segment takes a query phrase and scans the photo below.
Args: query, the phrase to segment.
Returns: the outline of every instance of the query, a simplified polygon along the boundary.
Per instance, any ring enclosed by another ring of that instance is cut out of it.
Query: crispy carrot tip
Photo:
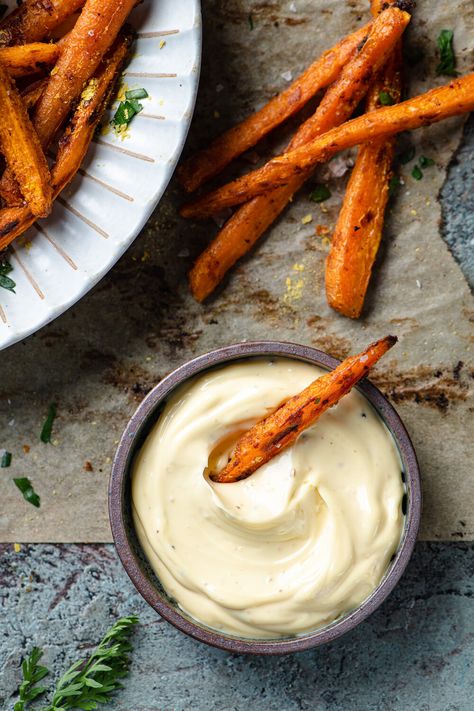
[[[217,483],[231,483],[246,478],[267,462],[295,442],[300,433],[315,423],[318,418],[329,408],[335,405],[365,376],[369,370],[397,341],[397,337],[389,335],[373,343],[360,353],[349,357],[333,370],[318,378],[300,393],[292,397],[269,416],[258,422],[239,439],[226,466],[219,473],[211,473],[210,478]]]

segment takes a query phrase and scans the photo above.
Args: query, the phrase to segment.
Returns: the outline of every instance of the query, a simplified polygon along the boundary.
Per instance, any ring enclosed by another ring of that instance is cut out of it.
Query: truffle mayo
[[[205,474],[211,453],[218,450],[225,461],[234,441],[233,434],[242,432],[325,372],[319,368],[292,359],[249,359],[204,373],[175,391],[137,457],[133,470],[132,491],[134,518],[141,545],[167,593],[192,617],[219,631],[250,638],[267,638],[297,635],[325,625],[359,605],[378,586],[399,543],[403,525],[401,464],[395,442],[377,414],[361,394],[354,390],[298,437],[297,442],[240,483],[215,484]]]

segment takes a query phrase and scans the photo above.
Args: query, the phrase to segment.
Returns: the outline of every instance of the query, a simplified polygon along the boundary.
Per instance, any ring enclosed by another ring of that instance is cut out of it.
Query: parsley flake
[[[52,429],[54,420],[56,416],[57,408],[56,403],[51,403],[48,410],[48,413],[43,425],[40,436],[40,440],[44,443],[50,443],[51,439]]]
[[[12,454],[9,452],[5,450],[2,455],[0,459],[0,468],[6,468],[10,467],[12,459]]]
[[[416,164],[413,169],[411,174],[414,179],[418,181],[422,179],[423,177],[423,173],[418,165],[419,164]]]
[[[328,187],[321,184],[316,186],[309,196],[310,200],[316,203],[320,203],[325,201],[331,197],[331,193]]]
[[[38,508],[40,507],[40,497],[35,491],[28,477],[23,477],[21,478],[14,478],[13,480],[18,489],[22,492],[24,499],[29,503]]]
[[[136,100],[148,98],[149,96],[148,92],[143,88],[140,88],[131,90],[125,92],[125,98],[128,100]]]
[[[251,31],[254,29],[254,24],[252,15],[251,12],[248,16],[248,21],[249,27]]]
[[[453,31],[444,29],[440,33],[437,41],[440,57],[440,61],[436,69],[437,75],[454,76],[459,75],[455,68],[456,66],[456,60],[453,48]]]
[[[421,168],[424,168],[435,165],[435,161],[431,158],[421,155],[419,159],[419,164]]]
[[[13,269],[8,261],[0,261],[0,287],[15,293],[16,284],[11,278],[7,276]]]
[[[143,109],[143,105],[137,100],[147,98],[149,95],[145,88],[139,88],[137,89],[129,90],[125,92],[125,100],[120,102],[111,123],[114,128],[122,130],[128,126],[135,115],[139,114]]]
[[[384,91],[380,91],[378,96],[380,104],[384,106],[390,106],[394,104],[395,103],[393,98],[388,92]]]

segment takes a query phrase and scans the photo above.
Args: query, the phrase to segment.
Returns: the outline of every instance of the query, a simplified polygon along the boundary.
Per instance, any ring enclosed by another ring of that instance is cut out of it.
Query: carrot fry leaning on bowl
[[[395,137],[368,142],[360,146],[355,164],[350,177],[332,239],[330,252],[326,261],[325,276],[326,297],[329,305],[337,311],[350,318],[358,318],[361,314],[373,266],[382,237],[385,209],[388,201],[390,180],[393,174],[393,162],[395,150]],[[399,103],[401,96],[402,48],[400,41],[386,65],[369,90],[366,103],[366,112],[381,108],[381,98],[392,104]],[[373,14],[380,12],[384,0],[372,0],[371,9]]]
[[[0,48],[0,61],[8,70],[10,76],[16,78],[38,73],[51,66],[57,61],[60,50],[59,46],[55,44],[35,42],[29,44]]]
[[[447,118],[469,112],[474,109],[474,72],[453,80],[448,84],[424,93],[397,105],[384,107],[351,120],[329,131],[307,144],[271,160],[264,166],[183,207],[181,213],[184,217],[197,218],[207,217],[223,209],[246,201],[271,189],[288,183],[289,179],[327,160],[340,151],[368,141],[390,136],[406,130],[411,130],[437,122]]]
[[[364,95],[377,70],[381,68],[410,20],[410,15],[395,8],[389,8],[375,19],[366,42],[345,66],[340,66],[340,75],[327,91],[314,115],[301,125],[290,144],[289,150],[305,144],[319,135],[348,119]],[[307,171],[289,181],[287,185],[255,199],[236,212],[213,241],[198,259],[188,275],[192,293],[200,302],[211,293],[237,259],[247,252],[289,202],[294,194],[305,182],[311,171]]]
[[[206,148],[187,159],[178,170],[179,180],[186,191],[193,192],[209,179],[219,173],[237,157],[255,145],[278,126],[301,109],[319,90],[328,86],[337,78],[341,70],[370,32],[372,23],[368,23],[357,31],[347,36],[320,56],[315,62],[284,91],[273,98],[258,111],[224,133],[216,139]]]
[[[24,44],[41,40],[49,36],[54,29],[84,5],[85,0],[37,0],[25,0],[20,6],[0,22],[0,47]]]
[[[59,148],[55,163],[51,171],[51,177],[54,199],[59,194],[75,175],[79,168],[112,93],[133,41],[134,33],[130,28],[125,28],[120,34],[96,73],[90,82],[90,87],[86,87],[85,97],[81,100],[74,113],[59,144]],[[26,205],[17,207],[8,207],[0,210],[0,250],[4,249],[14,239],[34,223],[36,219]]]
[[[366,376],[370,368],[398,341],[395,336],[388,336],[372,344],[368,348],[357,355],[349,357],[333,370],[317,379],[301,392],[291,398],[270,415],[257,423],[238,440],[228,463],[220,472],[211,474],[211,480],[221,483],[230,483],[246,478],[271,459],[295,442],[300,433],[309,427],[328,409],[333,406],[356,385],[359,380]]]
[[[35,108],[33,123],[38,134],[43,149],[47,149],[55,134],[66,118],[74,101],[81,95],[84,85],[93,75],[105,53],[112,44],[137,0],[87,0],[80,16],[61,47],[61,55]],[[8,204],[21,204],[21,197],[11,171],[7,169],[0,180],[0,193]]]
[[[28,115],[26,107],[7,70],[0,61],[0,149],[10,168],[32,213],[37,216],[44,216],[49,213],[52,200],[52,192],[50,184],[50,172],[39,139]]]

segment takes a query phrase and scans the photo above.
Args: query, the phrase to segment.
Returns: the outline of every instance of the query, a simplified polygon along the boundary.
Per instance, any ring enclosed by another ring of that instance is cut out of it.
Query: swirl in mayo
[[[249,638],[272,638],[303,634],[329,623],[360,605],[379,584],[400,541],[403,526],[401,462],[391,434],[364,396],[354,390],[298,437],[298,441],[245,480],[229,484],[215,484],[205,474],[211,454],[217,451],[224,461],[237,435],[324,373],[322,369],[293,359],[247,359],[206,372],[176,390],[147,438],[134,463],[132,485],[134,522],[144,551],[167,593],[193,618],[222,632]]]

